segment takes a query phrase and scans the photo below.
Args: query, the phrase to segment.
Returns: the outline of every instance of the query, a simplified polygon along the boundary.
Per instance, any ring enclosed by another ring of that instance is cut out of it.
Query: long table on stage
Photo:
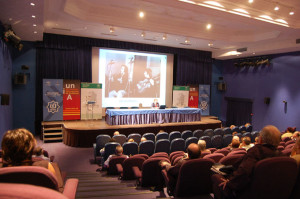
[[[186,122],[201,121],[201,113],[200,109],[194,108],[172,108],[170,109],[108,109],[106,112],[106,120],[107,124],[112,125],[147,124],[160,123],[158,124],[167,123]]]

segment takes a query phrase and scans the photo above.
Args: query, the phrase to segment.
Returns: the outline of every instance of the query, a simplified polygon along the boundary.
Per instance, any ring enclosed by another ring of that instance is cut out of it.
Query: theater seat
[[[133,156],[129,158],[128,158],[125,160],[124,160],[123,164],[118,164],[116,165],[118,172],[119,173],[122,180],[131,180],[135,179],[135,177],[132,168],[135,166],[141,169],[142,165],[145,160],[145,158],[140,156]]]
[[[94,154],[94,160],[96,164],[96,158],[99,156],[101,156],[100,151],[103,147],[104,149],[105,144],[108,143],[111,138],[109,135],[98,135],[96,138],[96,143],[93,144]]]
[[[3,183],[13,183],[28,184],[45,187],[51,189],[55,190],[59,193],[59,187],[57,179],[52,172],[45,168],[37,166],[16,166],[12,167],[5,167],[0,169],[0,182]],[[66,197],[71,199],[75,198],[78,183],[78,179],[68,179],[65,184],[64,188],[63,193]]]

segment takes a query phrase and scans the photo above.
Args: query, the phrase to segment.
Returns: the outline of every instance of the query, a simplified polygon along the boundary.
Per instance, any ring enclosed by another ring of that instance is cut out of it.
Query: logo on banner
[[[59,102],[53,101],[49,102],[48,103],[47,108],[49,113],[50,111],[53,115],[55,112],[58,112],[60,107],[58,103]]]
[[[200,109],[203,110],[207,110],[208,106],[208,105],[207,101],[201,101],[200,104]]]

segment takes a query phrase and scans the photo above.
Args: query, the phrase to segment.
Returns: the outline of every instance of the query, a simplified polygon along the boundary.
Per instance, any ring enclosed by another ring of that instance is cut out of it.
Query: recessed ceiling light
[[[254,55],[255,53],[256,52],[251,53]]]
[[[278,2],[274,8],[275,11],[278,11],[279,9],[279,7]]]
[[[30,3],[31,6],[35,6],[35,4],[34,3]]]
[[[145,32],[142,32],[141,35],[141,37],[145,37]]]
[[[34,34],[37,34],[37,31],[34,31]]]
[[[211,24],[207,24],[206,27],[207,30],[211,29]]]
[[[188,43],[190,43],[190,41],[187,37],[185,41],[186,45]]]
[[[162,38],[164,40],[168,39],[167,38],[167,35],[165,33]]]
[[[292,9],[289,13],[289,15],[294,15],[294,11]]]
[[[211,46],[209,47],[213,46],[213,43],[209,43],[208,46]]]
[[[145,16],[144,12],[142,11],[139,12],[139,17],[142,18]]]
[[[9,21],[12,21],[12,18],[9,18]]]
[[[253,3],[254,0],[248,0],[248,3],[251,3],[249,4]]]
[[[32,25],[35,27],[38,25],[34,24]]]
[[[36,18],[36,16],[34,15],[32,15],[32,18]]]
[[[112,27],[110,27],[110,33],[114,33],[115,31],[116,30]]]

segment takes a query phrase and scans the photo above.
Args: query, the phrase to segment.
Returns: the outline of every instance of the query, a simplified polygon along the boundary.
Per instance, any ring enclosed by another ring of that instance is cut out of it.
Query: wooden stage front
[[[109,134],[111,137],[116,130],[123,134],[128,135],[132,133],[138,133],[143,134],[148,132],[152,132],[156,134],[161,130],[169,133],[173,131],[178,131],[202,129],[202,130],[209,129],[213,129],[221,127],[221,121],[217,117],[211,116],[202,116],[201,121],[193,122],[168,123],[158,124],[149,124],[127,125],[108,125],[105,121],[105,119],[99,120],[92,120],[70,121],[63,121],[63,140],[64,144],[74,147],[92,147],[92,145],[96,140],[96,136],[102,134]]]

